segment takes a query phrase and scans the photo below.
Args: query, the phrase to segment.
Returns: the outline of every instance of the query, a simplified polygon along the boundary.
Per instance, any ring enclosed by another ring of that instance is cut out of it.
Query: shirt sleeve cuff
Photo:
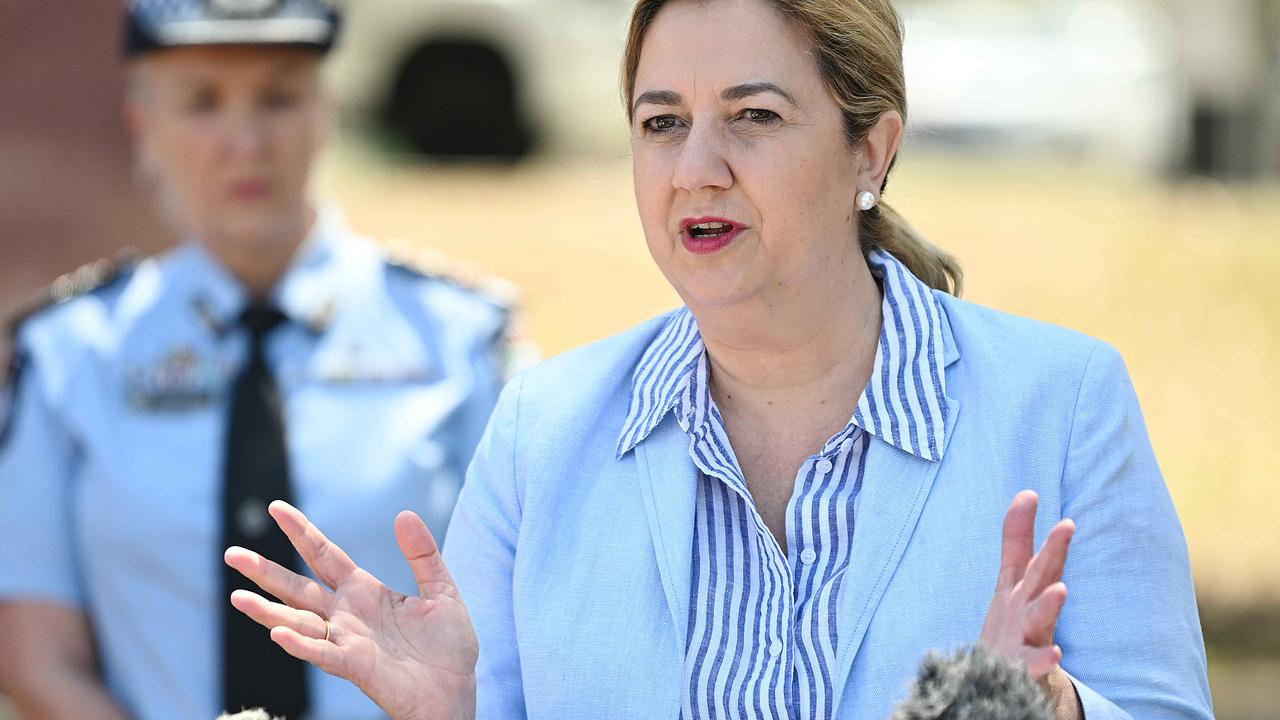
[[[1080,702],[1080,706],[1083,711],[1083,717],[1088,720],[1132,720],[1131,716],[1093,690],[1085,684],[1067,673],[1074,687]]]
[[[75,585],[48,578],[36,578],[26,577],[21,581],[16,581],[11,577],[0,579],[0,602],[37,602],[53,604],[75,609],[83,609],[85,603],[81,593]]]

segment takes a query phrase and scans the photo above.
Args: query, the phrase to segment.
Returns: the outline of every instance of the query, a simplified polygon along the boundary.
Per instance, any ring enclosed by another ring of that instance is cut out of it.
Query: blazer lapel
[[[839,605],[840,629],[833,690],[835,698],[843,698],[846,683],[872,618],[914,532],[955,430],[961,407],[954,395],[948,392],[946,399],[948,409],[939,462],[929,462],[875,438],[869,447],[851,551],[852,555]],[[944,306],[940,304],[944,372],[961,358]]]
[[[840,601],[840,630],[835,677],[834,697],[843,698],[844,686],[871,620],[913,534],[941,463],[924,460],[877,439],[869,447],[852,545],[852,559],[846,573]],[[948,398],[947,428],[943,436],[943,458],[960,410],[959,403],[953,398]]]
[[[645,439],[636,446],[635,451],[641,491],[660,575],[683,657],[687,640],[686,631],[690,594],[692,548],[698,471],[689,455],[689,438],[672,418],[667,418]]]

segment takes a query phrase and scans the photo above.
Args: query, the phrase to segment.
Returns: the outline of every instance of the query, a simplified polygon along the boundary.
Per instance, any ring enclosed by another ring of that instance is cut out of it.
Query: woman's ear
[[[900,144],[904,128],[903,117],[895,110],[890,110],[881,114],[877,122],[867,134],[861,146],[858,156],[858,190],[874,192],[878,196]]]

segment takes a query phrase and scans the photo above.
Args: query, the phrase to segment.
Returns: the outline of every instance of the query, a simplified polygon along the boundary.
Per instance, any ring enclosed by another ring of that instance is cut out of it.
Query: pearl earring
[[[870,211],[877,203],[877,199],[875,194],[869,191],[863,191],[857,195],[857,204],[861,211]]]

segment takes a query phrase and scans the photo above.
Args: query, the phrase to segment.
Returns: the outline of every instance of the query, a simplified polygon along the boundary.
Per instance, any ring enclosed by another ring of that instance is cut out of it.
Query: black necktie
[[[264,339],[286,319],[277,309],[254,303],[246,309],[239,320],[249,339],[248,361],[232,386],[227,429],[222,510],[222,549],[232,545],[248,548],[296,572],[299,563],[291,544],[266,513],[267,504],[276,498],[292,502],[283,420],[277,389],[263,354]],[[223,709],[231,712],[263,706],[270,715],[299,720],[308,710],[305,664],[287,654],[271,641],[267,630],[233,608],[227,599],[235,588],[259,590],[220,560],[222,570],[223,646]]]

